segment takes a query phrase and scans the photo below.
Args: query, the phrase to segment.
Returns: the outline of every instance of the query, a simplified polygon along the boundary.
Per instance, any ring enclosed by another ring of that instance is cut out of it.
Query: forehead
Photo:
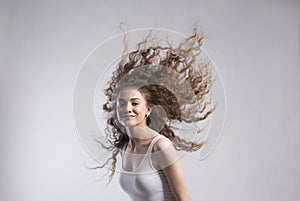
[[[139,99],[143,100],[144,98],[142,94],[137,88],[131,87],[125,87],[127,88],[123,88],[119,93],[117,98],[118,100],[121,99],[127,100],[134,99]]]

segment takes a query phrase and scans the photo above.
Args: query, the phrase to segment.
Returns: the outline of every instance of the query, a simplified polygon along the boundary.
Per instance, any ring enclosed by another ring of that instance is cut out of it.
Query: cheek
[[[136,113],[138,113],[143,116],[144,115],[148,112],[148,109],[145,107],[140,107],[135,109]]]

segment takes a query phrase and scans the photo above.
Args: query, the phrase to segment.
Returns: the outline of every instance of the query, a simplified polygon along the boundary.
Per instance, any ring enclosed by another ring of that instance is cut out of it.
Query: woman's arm
[[[179,201],[191,201],[191,200],[185,181],[181,164],[179,160],[170,166],[164,169],[163,170],[163,171],[166,176],[170,186],[174,194],[176,199]]]
[[[158,140],[153,149],[155,157],[154,159],[156,164],[161,168],[166,176],[171,189],[177,201],[191,201],[191,200],[184,177],[182,166],[176,151],[171,142],[168,138],[162,138]]]

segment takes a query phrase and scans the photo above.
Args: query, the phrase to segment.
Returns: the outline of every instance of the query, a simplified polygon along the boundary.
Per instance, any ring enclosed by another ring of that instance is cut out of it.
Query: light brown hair
[[[110,163],[110,168],[111,172],[109,176],[110,181],[115,172],[117,157],[121,150],[128,142],[129,138],[122,126],[118,121],[116,113],[116,104],[115,100],[119,91],[124,87],[129,86],[135,86],[142,93],[148,104],[160,107],[153,110],[147,120],[147,125],[154,128],[157,132],[169,138],[173,143],[176,149],[190,152],[199,150],[205,142],[192,142],[184,139],[176,135],[172,128],[172,123],[183,121],[189,123],[197,122],[205,120],[214,111],[214,107],[209,100],[210,92],[213,81],[209,60],[203,61],[196,60],[201,53],[201,47],[204,36],[198,33],[195,26],[193,35],[185,39],[175,48],[170,45],[165,47],[151,44],[152,39],[150,35],[137,45],[137,49],[128,53],[124,53],[114,72],[110,81],[105,89],[105,94],[107,98],[107,102],[103,106],[103,110],[108,114],[107,125],[105,132],[110,146],[105,146],[100,142],[103,147],[112,152],[112,157],[108,159],[105,163],[97,168],[101,168]],[[165,74],[169,76],[167,81],[162,85],[155,83],[147,82],[147,78],[155,76],[163,76],[162,71],[166,71]],[[161,75],[153,75],[157,69],[161,69],[157,71]],[[161,115],[161,107],[166,115]],[[160,127],[155,124],[163,122]],[[169,72],[173,72],[174,76],[170,76]],[[142,66],[144,69],[140,70]]]

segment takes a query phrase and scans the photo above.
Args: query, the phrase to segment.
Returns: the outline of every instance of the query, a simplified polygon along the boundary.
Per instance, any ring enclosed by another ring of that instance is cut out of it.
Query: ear
[[[148,106],[147,109],[148,109],[147,116],[149,116],[152,110],[152,106]]]

